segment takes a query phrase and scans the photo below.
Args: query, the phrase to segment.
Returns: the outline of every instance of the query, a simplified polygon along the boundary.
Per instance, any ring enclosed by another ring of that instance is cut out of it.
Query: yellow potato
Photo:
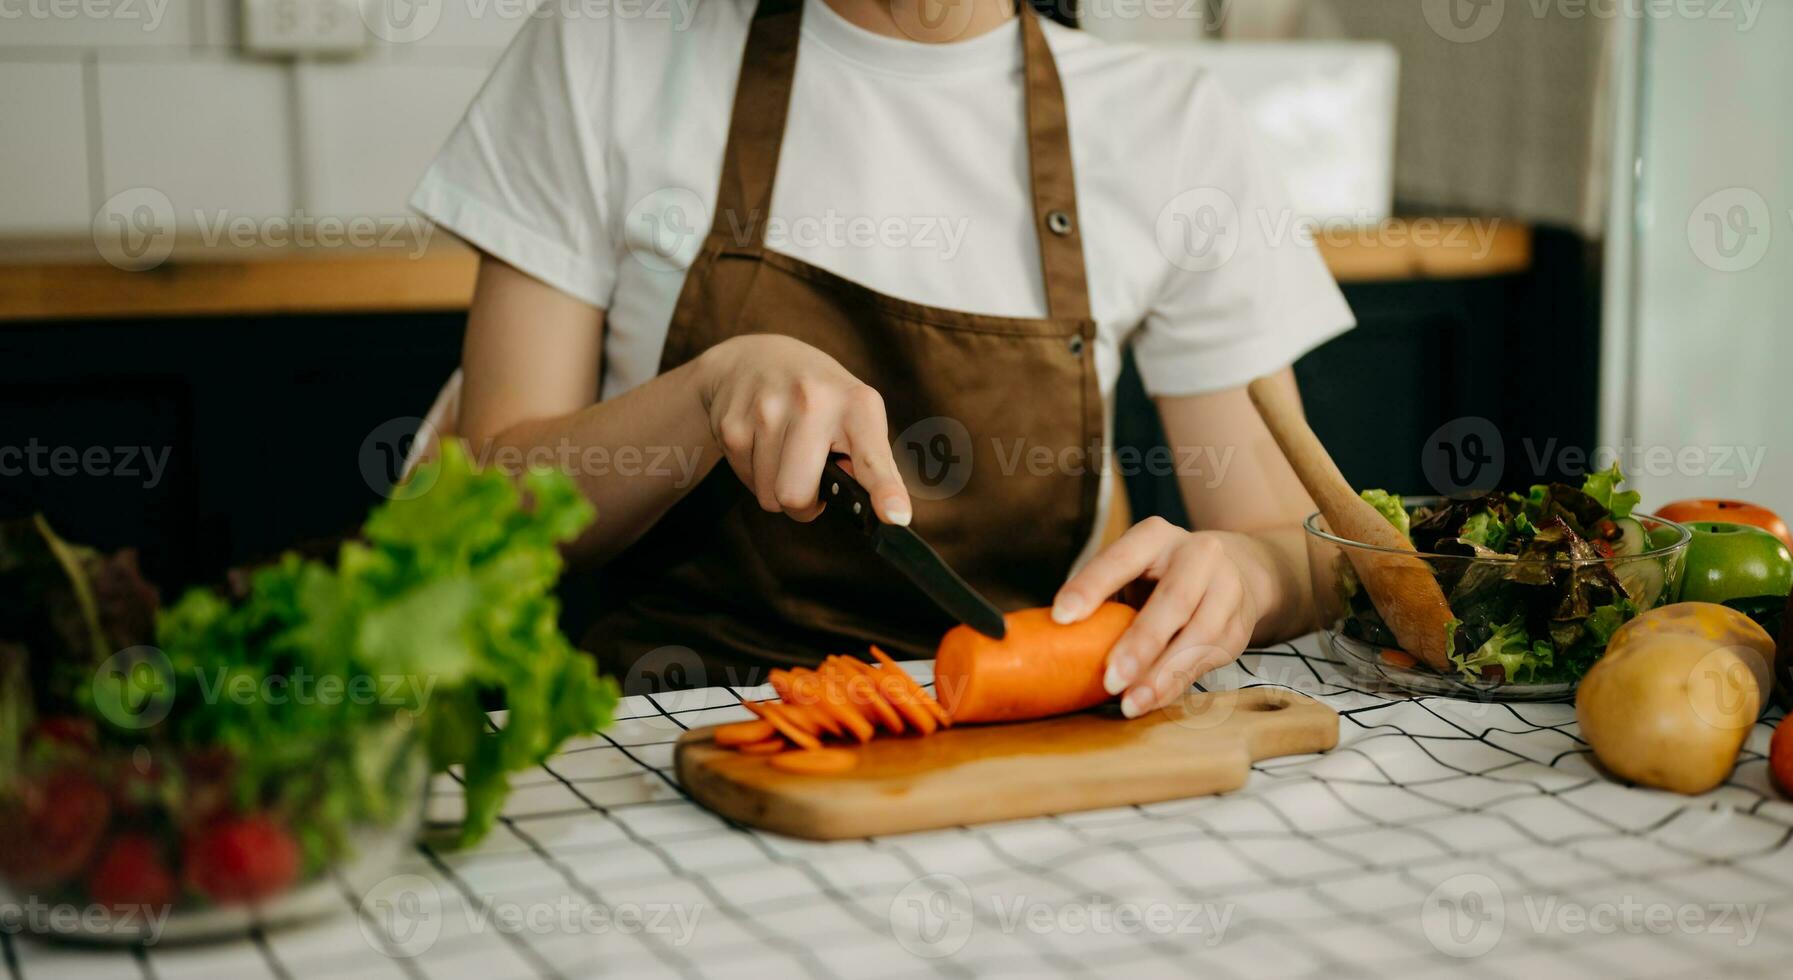
[[[1582,679],[1575,703],[1582,733],[1602,763],[1614,774],[1638,783],[1689,794],[1703,793],[1726,779],[1752,726],[1765,705],[1775,644],[1765,631],[1742,613],[1711,603],[1680,603],[1645,612],[1615,633],[1605,654]]]

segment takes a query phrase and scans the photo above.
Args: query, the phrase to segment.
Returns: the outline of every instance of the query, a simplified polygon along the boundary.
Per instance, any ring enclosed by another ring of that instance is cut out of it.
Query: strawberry
[[[89,894],[95,902],[105,907],[118,910],[154,909],[158,911],[173,903],[179,894],[179,884],[162,857],[158,843],[152,838],[143,834],[128,833],[117,836],[102,853],[88,879]]]
[[[18,800],[0,815],[0,873],[26,888],[57,884],[76,875],[85,867],[107,825],[111,808],[105,790],[89,776],[67,770],[54,773],[44,780],[23,783]]]
[[[97,746],[98,738],[97,729],[92,720],[73,716],[49,716],[39,720],[30,733],[33,739],[53,742],[76,748],[91,750]]]
[[[301,861],[299,846],[283,824],[271,816],[261,814],[239,817],[223,817],[212,820],[187,836],[185,881],[193,889],[216,903],[257,902],[286,890],[297,877]]]

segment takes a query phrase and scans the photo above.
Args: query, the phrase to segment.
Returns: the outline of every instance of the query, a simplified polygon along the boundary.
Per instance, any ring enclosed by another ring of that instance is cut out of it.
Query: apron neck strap
[[[803,0],[760,0],[749,30],[736,91],[711,234],[733,244],[762,249],[796,66]],[[1061,82],[1037,15],[1026,2],[1018,2],[1023,51],[1027,131],[1035,231],[1039,244],[1049,315],[1054,318],[1088,319],[1089,305],[1066,111]]]

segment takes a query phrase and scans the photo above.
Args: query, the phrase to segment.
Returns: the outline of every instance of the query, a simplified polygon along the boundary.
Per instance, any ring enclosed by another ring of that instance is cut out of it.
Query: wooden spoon
[[[1388,551],[1345,549],[1378,612],[1404,648],[1441,673],[1451,671],[1446,650],[1453,614],[1429,566],[1417,556],[1410,541],[1372,506],[1354,492],[1306,421],[1292,385],[1279,384],[1274,377],[1259,378],[1248,385],[1248,394],[1270,432],[1332,530],[1337,536]]]

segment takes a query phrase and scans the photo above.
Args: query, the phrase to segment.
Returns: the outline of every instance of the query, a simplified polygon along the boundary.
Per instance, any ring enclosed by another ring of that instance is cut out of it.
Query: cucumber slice
[[[1614,572],[1624,590],[1640,611],[1654,608],[1662,595],[1665,579],[1664,568],[1655,558],[1636,558],[1615,563]]]
[[[1614,556],[1633,556],[1643,554],[1650,546],[1641,522],[1631,518],[1618,518],[1613,522],[1620,532],[1620,537],[1614,544]]]

